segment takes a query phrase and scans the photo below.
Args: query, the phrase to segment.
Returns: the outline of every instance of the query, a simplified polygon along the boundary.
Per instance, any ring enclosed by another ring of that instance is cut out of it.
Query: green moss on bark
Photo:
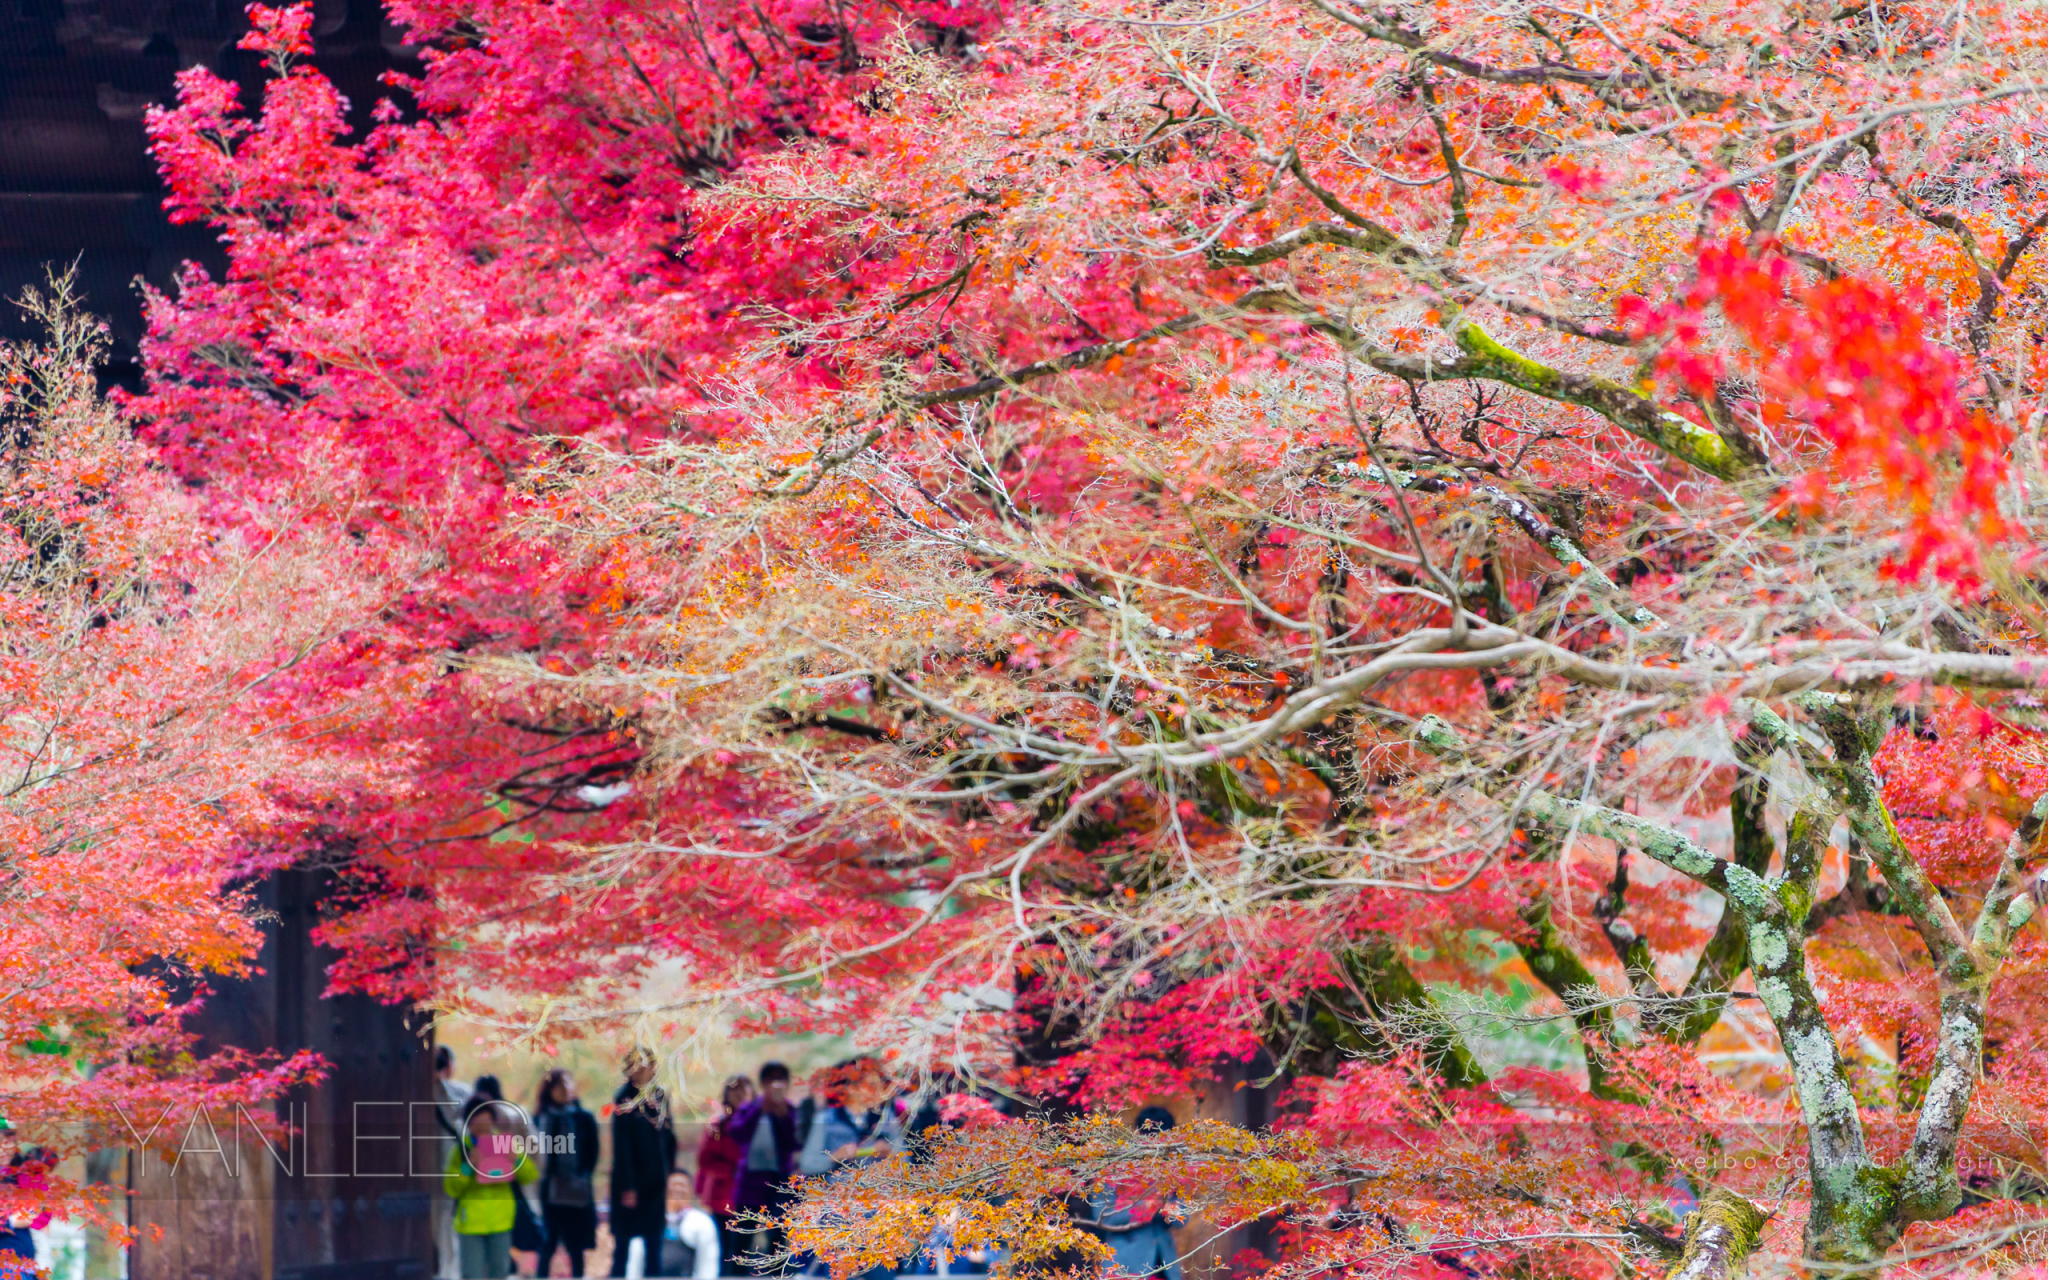
[[[1770,1216],[1747,1199],[1731,1191],[1715,1187],[1702,1198],[1698,1209],[1686,1218],[1682,1253],[1668,1280],[1721,1280],[1748,1275],[1747,1263]]]

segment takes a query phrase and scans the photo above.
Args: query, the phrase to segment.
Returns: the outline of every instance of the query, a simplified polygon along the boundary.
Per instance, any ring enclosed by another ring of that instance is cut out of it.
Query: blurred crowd
[[[566,1255],[568,1275],[582,1277],[601,1234],[609,1237],[609,1276],[732,1277],[824,1274],[815,1260],[791,1255],[776,1220],[796,1195],[791,1179],[822,1177],[883,1158],[940,1121],[936,1101],[903,1096],[873,1057],[852,1058],[813,1078],[801,1098],[794,1096],[792,1074],[782,1062],[766,1062],[754,1076],[731,1076],[686,1168],[677,1121],[648,1049],[628,1052],[608,1108],[610,1161],[601,1195],[599,1118],[582,1104],[573,1075],[558,1068],[547,1073],[529,1110],[506,1099],[497,1078],[486,1075],[467,1085],[455,1078],[453,1055],[444,1046],[435,1059],[447,1149],[442,1198],[435,1204],[436,1241],[444,1280],[495,1280],[516,1275],[551,1276],[557,1255]],[[987,1257],[954,1254],[937,1241],[901,1272],[873,1272],[862,1280],[892,1280],[896,1274],[949,1276],[986,1274]]]

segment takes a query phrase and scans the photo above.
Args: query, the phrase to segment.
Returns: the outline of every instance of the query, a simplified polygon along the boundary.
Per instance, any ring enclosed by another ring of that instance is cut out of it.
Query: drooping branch
[[[1266,291],[1258,290],[1217,312],[1189,312],[1125,338],[1076,348],[1061,355],[997,373],[960,385],[904,396],[901,401],[906,408],[923,409],[984,399],[1057,375],[1097,365],[1129,353],[1143,343],[1181,334],[1216,323],[1236,310],[1258,305]]]
[[[1575,570],[1587,591],[1595,596],[1609,619],[1626,628],[1648,628],[1657,625],[1656,613],[1632,601],[1605,570],[1589,559],[1576,543],[1525,500],[1499,486],[1466,474],[1458,483],[1516,524],[1534,543],[1570,570]],[[1419,471],[1367,463],[1342,463],[1338,471],[1410,491],[1442,493],[1452,489],[1452,481]]]

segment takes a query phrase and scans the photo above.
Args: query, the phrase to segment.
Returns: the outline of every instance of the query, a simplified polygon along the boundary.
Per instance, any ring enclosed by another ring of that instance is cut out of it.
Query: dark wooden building
[[[159,184],[145,145],[144,114],[149,105],[169,100],[177,71],[202,64],[245,85],[245,101],[255,103],[261,75],[259,55],[235,48],[246,27],[244,0],[0,0],[0,297],[15,299],[24,285],[41,282],[49,264],[77,264],[90,307],[113,325],[119,363],[114,380],[132,383],[142,323],[137,280],[167,289],[181,263],[196,259],[218,272],[224,261],[204,228],[171,226],[161,211]],[[348,96],[359,126],[379,98],[394,95],[379,79],[388,70],[409,65],[401,33],[386,21],[380,0],[315,0],[315,63]],[[29,337],[14,307],[0,308],[0,337]]]
[[[235,1151],[182,1157],[174,1170],[156,1155],[126,1158],[132,1222],[146,1233],[130,1258],[134,1280],[422,1280],[434,1272],[428,1210],[436,1144],[421,1141],[408,1152],[428,1177],[407,1176],[402,1155],[407,1124],[431,1123],[430,1098],[430,1052],[403,1010],[360,998],[324,999],[326,960],[309,939],[322,891],[322,876],[290,871],[268,881],[261,892],[273,912],[257,978],[225,986],[208,1005],[197,1028],[210,1043],[318,1053],[333,1066],[328,1079],[278,1110],[302,1131],[285,1164],[268,1156],[252,1132],[235,1134],[231,1117],[211,1117],[214,1129],[180,1133],[187,1152],[216,1142]],[[89,308],[110,322],[116,346],[109,381],[135,385],[142,312],[138,281],[167,290],[181,264],[194,259],[218,274],[225,261],[204,227],[172,227],[161,212],[161,191],[146,149],[143,117],[148,105],[169,100],[177,71],[202,64],[245,85],[245,101],[255,103],[262,70],[256,55],[234,47],[246,27],[244,0],[0,0],[0,295],[10,300],[51,270],[76,265]],[[393,95],[378,77],[409,59],[377,0],[315,0],[316,64],[350,97],[359,125],[379,97]],[[12,305],[0,305],[0,338],[34,338]]]
[[[292,1137],[266,1140],[231,1114],[211,1115],[195,1130],[190,1117],[172,1116],[175,1164],[159,1152],[129,1154],[130,1222],[145,1232],[129,1256],[131,1280],[426,1280],[434,1271],[429,1209],[442,1149],[434,1122],[431,1047],[419,1037],[405,1011],[361,996],[325,997],[327,955],[311,941],[326,881],[321,873],[289,870],[269,878],[260,893],[270,919],[257,978],[223,985],[192,1026],[210,1044],[314,1051],[332,1067],[327,1079],[286,1099],[274,1113],[295,1131]]]

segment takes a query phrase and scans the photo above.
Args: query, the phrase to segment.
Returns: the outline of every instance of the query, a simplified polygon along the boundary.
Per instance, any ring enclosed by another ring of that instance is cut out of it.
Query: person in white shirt
[[[463,1110],[471,1095],[470,1086],[453,1078],[454,1056],[449,1046],[443,1045],[435,1049],[435,1099],[437,1116],[443,1139],[436,1149],[439,1157],[436,1172],[445,1166],[455,1147]],[[430,1203],[432,1232],[436,1247],[438,1280],[458,1280],[461,1275],[459,1249],[454,1217],[454,1203],[441,1188],[438,1175],[434,1180]]]
[[[719,1233],[715,1222],[697,1201],[689,1177],[680,1172],[670,1177],[667,1195],[667,1219],[661,1267],[656,1274],[664,1276],[687,1276],[694,1280],[719,1280],[722,1260]]]

